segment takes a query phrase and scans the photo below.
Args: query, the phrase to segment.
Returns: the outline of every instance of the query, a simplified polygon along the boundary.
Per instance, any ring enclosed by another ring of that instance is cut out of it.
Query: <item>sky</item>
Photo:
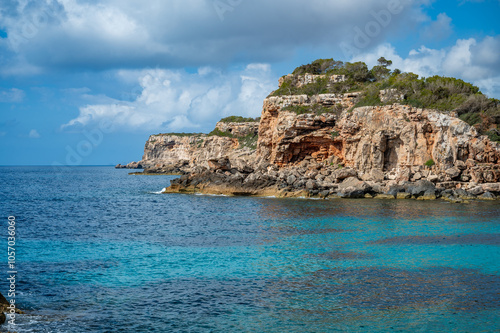
[[[261,114],[263,99],[278,86],[278,78],[318,58],[331,58],[344,61],[364,61],[372,67],[381,56],[393,61],[392,67],[424,76],[441,75],[457,77],[477,85],[488,97],[500,98],[500,0],[459,0],[455,1],[409,0],[145,0],[0,0],[0,165],[45,165],[66,166],[123,164],[141,159],[145,142],[151,134],[174,132],[210,132],[220,118],[232,115],[257,117]]]

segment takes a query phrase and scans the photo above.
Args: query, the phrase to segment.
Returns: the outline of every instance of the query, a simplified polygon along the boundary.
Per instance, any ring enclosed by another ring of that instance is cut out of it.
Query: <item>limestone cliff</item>
[[[297,165],[307,157],[312,157],[317,163],[326,162],[355,169],[360,177],[368,178],[372,172],[383,173],[385,179],[411,180],[416,175],[419,180],[424,173],[432,179],[439,174],[442,181],[451,180],[473,181],[478,183],[499,181],[498,164],[500,160],[500,145],[478,134],[475,128],[452,116],[431,110],[425,110],[397,104],[380,107],[362,107],[344,111],[341,115],[331,114],[316,115],[311,114],[298,115],[288,111],[281,111],[281,107],[275,98],[268,98],[264,103],[258,145],[257,155],[280,167]],[[434,165],[432,169],[424,165],[430,161]]]
[[[480,196],[488,200],[500,194],[500,144],[478,134],[476,129],[456,117],[455,112],[444,112],[398,104],[405,96],[395,89],[377,90],[379,99],[389,105],[354,107],[360,98],[360,93],[270,96],[264,100],[260,123],[219,122],[211,135],[199,134],[190,136],[162,135],[151,136],[146,145],[141,165],[160,172],[177,170],[186,175],[173,181],[167,192],[194,192],[242,195],[314,196],[327,197],[435,198],[444,197],[454,201]],[[301,87],[322,77],[307,75],[302,79],[295,80]],[[345,77],[331,76],[330,80],[336,84],[342,83]],[[249,144],[247,139],[257,140],[258,131],[258,142]]]
[[[145,144],[144,153],[141,161],[129,163],[126,167],[131,168],[138,168],[145,169],[147,173],[190,173],[195,167],[208,168],[210,160],[215,160],[229,156],[233,159],[244,159],[252,154],[255,150],[252,146],[252,142],[256,143],[258,127],[258,122],[245,122],[241,123],[227,122],[218,122],[214,132],[219,135],[195,134],[165,134],[151,135]]]

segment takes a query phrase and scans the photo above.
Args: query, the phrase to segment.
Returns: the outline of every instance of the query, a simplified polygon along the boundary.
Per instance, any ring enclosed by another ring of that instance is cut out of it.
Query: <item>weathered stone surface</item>
[[[410,199],[412,195],[410,193],[404,192],[398,192],[396,198],[399,199]]]
[[[251,134],[257,135],[258,132],[259,122],[218,122],[215,128],[222,132],[231,133],[231,135],[238,137],[244,137]]]
[[[488,184],[482,184],[482,187],[483,191],[491,192],[495,192],[500,193],[500,183],[492,183]]]
[[[418,198],[419,196],[428,195],[431,193],[435,194],[436,190],[436,186],[431,182],[427,180],[422,180],[418,181],[413,185],[408,186],[407,191],[409,193],[413,196]]]
[[[362,107],[338,116],[334,114],[322,115],[305,114],[297,115],[291,112],[280,111],[286,105],[307,104],[306,97],[293,99],[287,95],[285,99],[273,97],[265,100],[259,132],[258,154],[271,162],[280,166],[297,164],[304,160],[306,156],[311,156],[317,161],[329,161],[335,158],[341,164],[356,170],[363,179],[373,169],[383,171],[387,179],[400,180],[410,179],[410,167],[423,167],[427,161],[433,160],[435,164],[432,168],[433,172],[427,178],[434,182],[443,181],[445,177],[456,178],[464,168],[471,168],[476,166],[478,162],[494,164],[497,171],[500,158],[500,145],[478,135],[475,129],[459,119],[436,111],[395,104],[381,107]],[[500,181],[500,172],[488,172],[488,182]],[[476,170],[476,181],[484,182],[482,170]],[[444,172],[449,169],[449,175]]]
[[[430,191],[426,191],[423,195],[419,196],[418,196],[417,200],[436,200],[436,198],[437,198],[434,190],[428,190]]]
[[[344,168],[334,172],[334,176],[338,181],[343,180],[347,178],[353,177],[357,177],[357,175],[358,175],[356,170],[349,168]]]
[[[468,200],[475,199],[475,195],[463,189],[458,188],[460,189],[456,189],[452,192],[454,192],[454,196],[464,200]]]
[[[448,176],[452,179],[454,179],[461,175],[461,170],[457,167],[453,167],[451,168],[450,168],[445,171]]]
[[[279,79],[279,87],[281,87],[285,80],[290,80],[293,82],[293,86],[299,88],[307,84],[313,83],[320,79],[328,78],[330,82],[336,83],[343,82],[347,79],[345,75],[334,75],[328,76],[323,74],[323,75],[306,74],[300,75],[289,74],[284,76]]]
[[[311,180],[310,180],[306,182],[306,189],[311,190],[313,190],[317,188],[317,183],[315,181]]]
[[[456,160],[454,164],[459,170],[463,170],[467,169],[467,166],[465,162],[461,160]]]
[[[485,192],[485,193],[478,197],[478,199],[483,200],[495,200],[496,198],[497,197],[490,192]]]
[[[373,197],[380,193],[390,197],[432,199],[442,196],[451,200],[464,200],[488,192],[500,196],[500,145],[477,133],[475,128],[448,113],[397,104],[372,107],[362,107],[349,110],[356,101],[358,93],[314,95],[272,96],[265,99],[258,129],[257,150],[243,147],[241,137],[256,134],[257,123],[217,123],[219,131],[231,133],[230,137],[208,136],[203,134],[191,135],[152,135],[146,144],[143,160],[130,164],[130,167],[145,167],[149,170],[179,173],[189,175],[174,181],[169,191],[206,192],[246,195],[260,195],[272,193],[278,196],[308,196]],[[297,114],[283,109],[289,106],[313,106],[331,107],[330,112]],[[387,96],[395,92],[387,91],[381,94]]]
[[[396,198],[392,195],[388,194],[378,194],[373,197],[376,199],[394,199]]]
[[[337,195],[342,198],[363,198],[367,192],[371,191],[371,187],[365,182],[358,179],[354,177],[351,177],[346,179],[339,185]]]

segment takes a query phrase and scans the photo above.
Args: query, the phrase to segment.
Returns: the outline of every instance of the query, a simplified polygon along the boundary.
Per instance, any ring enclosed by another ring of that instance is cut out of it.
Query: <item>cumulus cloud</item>
[[[25,96],[25,92],[22,90],[16,88],[12,88],[8,90],[0,90],[0,102],[3,103],[18,103],[22,102]]]
[[[433,21],[427,26],[423,29],[421,35],[424,40],[430,40],[439,41],[444,39],[450,36],[453,31],[452,23],[452,19],[445,13],[440,13],[435,21]]]
[[[103,121],[111,121],[117,129],[159,131],[205,131],[212,128],[217,120],[224,116],[234,115],[249,116],[255,117],[260,115],[263,100],[276,85],[277,78],[273,77],[269,64],[251,64],[239,71],[224,72],[208,67],[201,68],[195,73],[189,73],[183,70],[150,69],[141,71],[127,70],[121,70],[117,72],[118,79],[129,80],[135,76],[138,85],[130,88],[130,93],[125,92],[120,100],[108,98],[108,104],[93,104],[82,107],[78,116],[61,127],[67,130],[94,126]],[[136,91],[140,91],[138,95],[133,97]]]
[[[138,10],[136,0],[104,0],[100,1],[54,0],[13,0],[0,11],[0,21],[7,32],[8,38],[0,39],[0,48],[11,53],[33,71],[42,68],[79,68],[92,69],[157,67],[172,68],[227,64],[235,61],[243,63],[276,61],[291,56],[299,47],[326,47],[337,50],[340,42],[353,39],[354,27],[365,28],[368,23],[377,22],[376,14],[387,10],[389,3],[399,3],[402,11],[392,15],[376,35],[370,37],[370,42],[382,41],[390,31],[411,29],[411,22],[418,21],[419,5],[426,0],[373,0],[368,3],[364,0],[348,0],[332,1],[316,0],[304,1],[294,0],[256,1],[202,0],[150,0]],[[221,10],[220,3],[225,4]]]
[[[366,61],[370,65],[375,65],[379,57],[383,56],[393,61],[393,68],[398,68],[404,71],[413,72],[425,77],[436,75],[441,75],[457,77],[474,84],[480,87],[482,91],[492,97],[500,98],[500,36],[489,36],[479,41],[473,38],[467,39],[459,39],[452,47],[445,49],[431,49],[423,46],[416,50],[411,50],[405,59],[400,56],[392,45],[388,44],[384,44],[377,47],[374,51],[357,56],[354,60]]]
[[[40,138],[41,137],[37,130],[36,129],[32,129],[29,133],[29,138],[36,139]]]

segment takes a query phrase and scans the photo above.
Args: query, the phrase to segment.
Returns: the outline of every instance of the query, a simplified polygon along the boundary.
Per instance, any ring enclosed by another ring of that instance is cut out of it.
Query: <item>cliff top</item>
[[[498,130],[500,122],[500,101],[482,94],[478,87],[459,79],[449,77],[433,76],[428,78],[420,77],[416,74],[402,72],[398,69],[391,70],[392,61],[386,59],[382,57],[377,65],[370,69],[364,62],[346,63],[329,59],[319,59],[309,64],[298,67],[292,73],[280,78],[279,88],[271,93],[270,96],[281,96],[302,95],[313,96],[321,94],[342,94],[356,92],[360,95],[354,100],[354,107],[391,105],[396,102],[405,105],[410,105],[415,107],[433,109],[443,112],[455,112],[459,118],[476,128],[479,133],[488,135],[491,140],[500,141],[500,134]],[[299,112],[307,112],[306,109]]]

